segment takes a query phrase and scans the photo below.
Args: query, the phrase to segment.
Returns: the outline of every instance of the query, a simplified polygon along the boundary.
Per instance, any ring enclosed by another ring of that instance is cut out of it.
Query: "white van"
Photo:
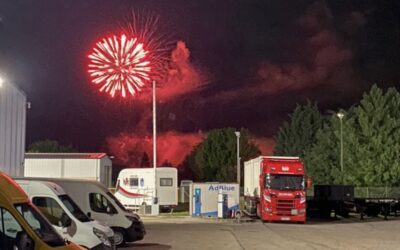
[[[71,198],[70,198],[60,186],[52,182],[46,181],[16,179],[16,181],[28,195],[32,202],[42,213],[46,217],[61,236],[82,246],[89,249],[114,249],[114,233],[110,227],[100,224],[98,221],[94,221],[87,217]]]
[[[156,196],[157,196],[160,207],[172,207],[176,206],[178,202],[177,175],[177,169],[169,167],[163,167],[157,168],[155,173],[154,168],[128,168],[124,169],[120,172],[117,180],[115,196],[127,209],[132,210],[138,209],[142,205],[152,205]],[[157,195],[155,193],[155,183],[157,183]],[[154,180],[156,175],[157,181]]]
[[[141,241],[146,233],[143,223],[138,215],[127,211],[124,207],[104,185],[96,181],[73,179],[66,179],[56,178],[52,179],[44,178],[37,178],[23,178],[27,180],[32,180],[51,181],[62,187],[78,205],[87,216],[106,224],[108,226],[114,231],[114,238],[116,246],[122,246],[127,242]]]
[[[54,182],[61,186],[66,192],[68,192],[86,214],[90,217],[105,223],[114,230],[115,245],[122,246],[127,242],[132,242],[142,240],[146,232],[143,224],[140,218],[137,214],[127,211],[124,207],[106,187],[97,181],[76,180],[70,179],[53,179]]]

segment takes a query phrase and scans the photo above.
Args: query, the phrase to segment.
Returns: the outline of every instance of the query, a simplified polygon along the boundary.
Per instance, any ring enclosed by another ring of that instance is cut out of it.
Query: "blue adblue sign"
[[[208,189],[208,191],[220,191],[218,190],[227,191],[234,191],[235,189],[235,187],[234,186],[224,185],[210,185]]]

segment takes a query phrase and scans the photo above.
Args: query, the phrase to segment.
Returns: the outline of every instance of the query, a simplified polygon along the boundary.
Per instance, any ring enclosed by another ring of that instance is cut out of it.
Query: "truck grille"
[[[277,215],[282,215],[287,216],[291,215],[291,210],[294,209],[294,200],[282,200],[278,199],[277,202]]]

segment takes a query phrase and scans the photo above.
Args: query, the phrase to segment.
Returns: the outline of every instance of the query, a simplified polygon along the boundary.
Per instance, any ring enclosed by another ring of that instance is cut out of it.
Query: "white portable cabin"
[[[169,207],[176,206],[178,202],[177,169],[168,167],[156,168],[156,173],[153,168],[127,168],[122,170],[119,174],[117,181],[115,196],[128,210],[136,210],[142,205],[151,205],[156,195],[154,186],[157,182],[157,192],[158,204],[163,207]],[[158,181],[154,181],[156,177]]]
[[[68,178],[88,180],[95,180],[100,182],[107,187],[111,186],[112,163],[109,157],[104,153],[25,153],[25,167],[24,176],[29,177]]]
[[[25,136],[26,134],[26,116],[27,102],[25,93],[16,86],[8,82],[0,83],[0,170],[11,176],[23,176],[24,170]]]

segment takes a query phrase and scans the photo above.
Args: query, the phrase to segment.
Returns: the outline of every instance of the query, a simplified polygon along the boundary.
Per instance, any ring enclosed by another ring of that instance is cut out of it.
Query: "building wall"
[[[0,170],[12,176],[22,176],[24,171],[25,136],[26,126],[26,95],[15,86],[8,83],[4,83],[0,88]]]

